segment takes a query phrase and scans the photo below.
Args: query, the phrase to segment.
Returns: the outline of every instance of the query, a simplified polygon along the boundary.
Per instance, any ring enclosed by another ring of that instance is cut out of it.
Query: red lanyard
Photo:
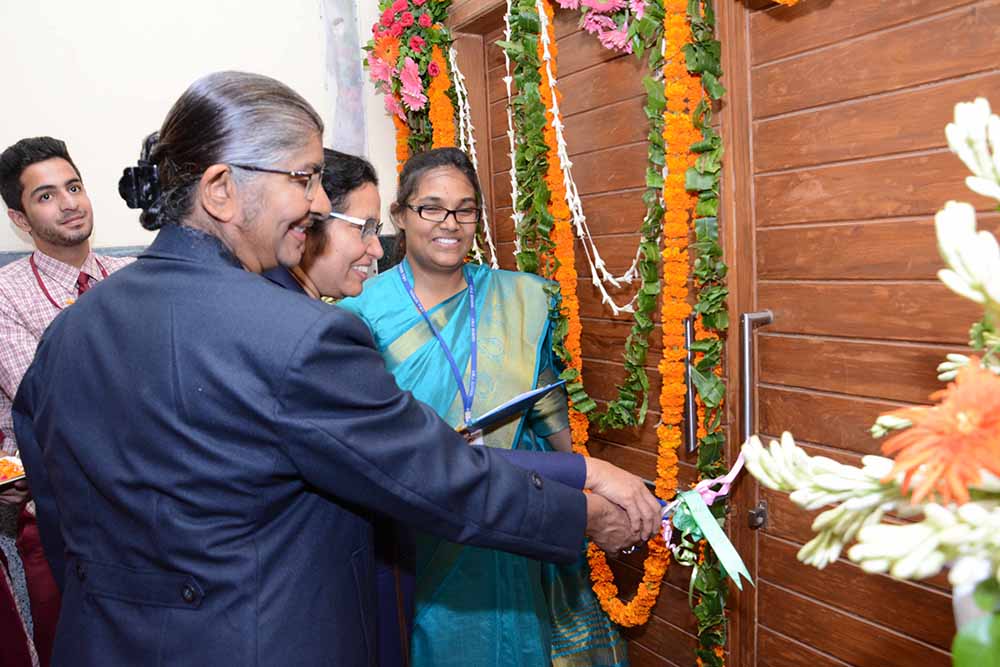
[[[35,277],[37,283],[44,294],[51,304],[59,310],[64,309],[53,298],[47,289],[43,281],[39,272],[32,253],[29,257],[29,262]],[[95,256],[95,260],[102,274],[102,279],[108,277],[108,272]]]

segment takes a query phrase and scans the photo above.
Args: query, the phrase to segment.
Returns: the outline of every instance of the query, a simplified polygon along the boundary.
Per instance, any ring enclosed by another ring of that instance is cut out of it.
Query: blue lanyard
[[[470,317],[471,345],[471,361],[470,388],[466,390],[463,379],[463,374],[459,368],[450,349],[441,335],[431,321],[426,310],[420,301],[406,275],[402,263],[396,266],[401,279],[411,299],[440,345],[452,370],[453,375],[457,383],[462,397],[464,418],[465,423],[471,422],[473,418],[472,409],[477,381],[477,329],[476,296],[474,283],[466,271],[462,270],[468,286]]]

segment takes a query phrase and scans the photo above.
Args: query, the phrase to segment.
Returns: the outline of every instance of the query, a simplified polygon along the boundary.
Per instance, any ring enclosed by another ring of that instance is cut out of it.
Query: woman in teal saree
[[[498,270],[465,262],[480,216],[481,195],[474,169],[465,154],[457,149],[439,149],[412,157],[401,174],[399,193],[392,212],[398,227],[405,233],[405,258],[397,267],[367,282],[362,295],[339,303],[365,319],[391,373],[401,385],[456,427],[526,390],[555,382],[559,373],[551,352],[550,303],[544,280],[534,275]],[[626,646],[591,592],[585,559],[572,566],[556,566],[492,550],[463,546],[416,534],[416,586],[411,653],[413,667],[484,666],[626,666]],[[570,449],[565,392],[554,391],[537,403],[531,411],[483,435],[485,446],[527,450]]]

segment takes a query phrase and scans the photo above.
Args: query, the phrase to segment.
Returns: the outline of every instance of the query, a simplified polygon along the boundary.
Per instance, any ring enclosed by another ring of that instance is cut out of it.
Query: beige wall
[[[128,210],[116,192],[122,167],[135,162],[143,136],[158,128],[170,105],[193,80],[213,70],[236,69],[259,72],[283,80],[305,96],[331,126],[335,90],[324,66],[327,34],[321,0],[246,1],[228,0],[175,0],[165,3],[106,0],[90,4],[67,0],[43,2],[1,2],[0,15],[3,37],[0,41],[0,62],[6,63],[0,117],[0,149],[25,136],[48,134],[65,140],[83,175],[95,208],[95,247],[146,245],[153,236],[140,228],[135,211]],[[394,182],[392,126],[382,111],[381,101],[368,91],[366,102],[368,121],[368,151],[383,177],[383,191],[392,193]],[[0,251],[30,249],[30,240],[13,227],[0,203]],[[378,7],[374,0],[358,0],[362,42],[367,38]]]

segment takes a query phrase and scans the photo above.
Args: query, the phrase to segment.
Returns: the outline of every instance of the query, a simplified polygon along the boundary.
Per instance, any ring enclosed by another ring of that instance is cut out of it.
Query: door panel
[[[841,163],[758,175],[754,180],[757,191],[756,212],[757,224],[761,227],[842,221],[852,222],[882,218],[924,215],[935,211],[948,199],[961,196],[981,210],[992,208],[991,201],[964,189],[965,174],[956,168],[956,160],[945,148],[929,152],[901,157],[880,157],[863,162]]]
[[[906,404],[927,403],[929,393],[941,388],[934,367],[948,352],[961,350],[980,311],[942,286],[934,277],[941,264],[935,245],[932,216],[948,199],[964,199],[985,211],[991,203],[964,188],[965,167],[948,151],[943,133],[956,102],[982,95],[1000,101],[1000,1],[804,0],[798,6],[749,9],[718,1],[729,98],[723,112],[729,182],[724,184],[725,231],[732,237],[726,251],[736,260],[731,277],[733,315],[750,310],[772,309],[775,321],[757,334],[756,403],[758,432],[774,437],[788,429],[809,453],[857,465],[862,455],[880,453],[868,430],[878,415]],[[786,495],[762,489],[746,477],[737,492],[732,533],[757,574],[757,590],[735,597],[732,652],[738,665],[948,665],[953,626],[947,582],[943,574],[921,583],[867,575],[844,557],[821,572],[798,563],[795,552],[812,537],[813,516],[793,505]],[[746,513],[759,499],[768,503],[768,523],[757,535],[740,527]],[[989,213],[982,218],[985,227],[996,230],[1000,217]]]
[[[859,618],[853,613],[845,613],[819,602],[815,598],[796,594],[765,579],[759,579],[759,617],[767,620],[766,627],[774,632],[797,640],[847,664],[863,667],[911,667],[918,664],[924,667],[950,667],[951,661],[948,652],[932,647],[906,635],[889,631],[882,626]],[[761,662],[766,664],[767,656],[760,653]]]
[[[795,54],[842,42],[862,34],[894,27],[963,6],[975,4],[975,0],[850,0],[850,11],[844,11],[846,3],[834,1],[812,3],[808,6],[804,3],[780,12],[757,12],[750,17],[749,26],[754,37],[751,47],[751,59],[754,66]]]
[[[838,21],[850,35],[843,35],[828,46],[809,50],[789,59],[755,64],[752,79],[754,91],[753,104],[755,119],[869,95],[874,95],[994,69],[994,64],[1000,60],[1000,2],[977,2],[921,20],[915,20],[887,29],[876,29],[881,20],[868,25],[842,2],[828,3],[828,19],[843,14]],[[899,7],[910,4],[905,0],[881,2],[881,14],[900,16]],[[788,26],[800,35],[804,29],[791,20]],[[819,11],[817,2],[812,7],[800,8],[802,12]],[[823,32],[828,24],[821,24],[816,31]],[[756,41],[758,35],[751,33],[751,39]]]
[[[755,124],[755,144],[754,166],[758,173],[937,148],[947,148],[942,128],[952,120],[954,99],[971,99],[985,90],[1000,91],[1000,74],[988,73],[955,80],[948,80],[915,90],[910,89],[851,101],[840,105],[762,120]]]

